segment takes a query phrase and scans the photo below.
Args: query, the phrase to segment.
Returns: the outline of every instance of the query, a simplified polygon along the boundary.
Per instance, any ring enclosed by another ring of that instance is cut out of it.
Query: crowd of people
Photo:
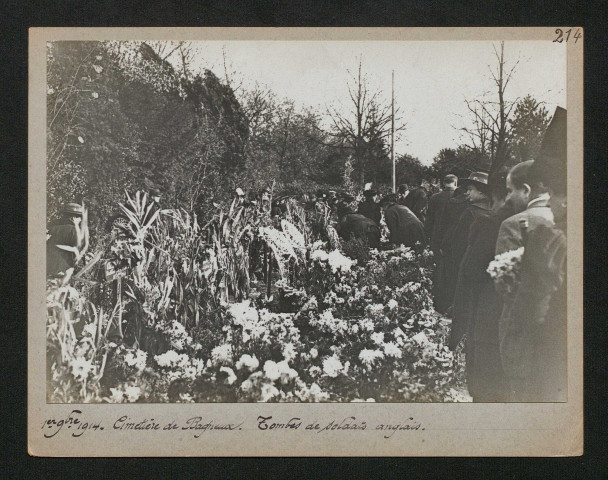
[[[430,184],[400,185],[397,192],[383,195],[370,184],[366,184],[362,201],[357,204],[353,195],[332,190],[303,195],[299,202],[313,208],[322,202],[332,213],[338,235],[345,240],[358,239],[373,249],[381,247],[383,221],[389,232],[388,241],[392,244],[416,248],[428,246],[434,255],[436,265],[433,280],[435,310],[453,319],[449,347],[455,350],[464,340],[468,389],[474,401],[491,402],[566,401],[566,349],[566,111],[558,107],[544,137],[537,159],[519,163],[506,172],[474,172],[462,180],[451,174],[443,178],[441,191],[431,195]],[[49,228],[47,243],[47,276],[62,276],[65,282],[88,247],[87,211],[80,204],[65,205],[63,218]],[[509,252],[516,252],[523,247],[514,289],[503,289],[489,273],[488,266],[496,257]],[[272,216],[280,216],[286,208],[285,198],[273,196],[269,188],[248,198],[241,188],[236,188],[235,205],[252,208]],[[160,208],[161,190],[151,189],[152,215]],[[125,219],[119,215],[109,219],[108,229],[118,228]]]
[[[372,247],[379,245],[381,218],[387,224],[390,243],[412,247],[428,245],[437,261],[433,280],[435,309],[453,319],[449,347],[455,350],[461,342],[465,342],[468,391],[476,402],[504,402],[565,401],[567,392],[566,355],[567,332],[566,313],[566,110],[558,108],[547,130],[537,159],[516,164],[510,170],[492,173],[476,172],[461,180],[451,174],[443,178],[442,191],[429,197],[424,187],[399,186],[397,194],[386,195],[378,202],[378,193],[367,185],[357,213],[344,208],[339,213],[338,231],[343,238],[363,238]],[[511,252],[515,253],[523,247],[524,252],[519,264],[514,287],[507,290],[491,277],[487,267],[496,257]]]

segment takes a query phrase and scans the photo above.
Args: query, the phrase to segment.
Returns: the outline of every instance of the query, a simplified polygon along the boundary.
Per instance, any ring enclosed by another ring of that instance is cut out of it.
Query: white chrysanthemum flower
[[[294,359],[297,355],[297,352],[292,342],[285,344],[282,350],[282,354],[286,361],[290,361]]]
[[[393,342],[388,342],[383,345],[383,349],[384,353],[387,357],[401,358],[402,356],[402,352],[400,348]]]
[[[247,354],[243,354],[239,360],[236,364],[236,369],[240,370],[244,368],[248,369],[249,371],[253,371],[257,369],[259,365],[259,361],[255,356],[251,356]]]
[[[132,386],[130,385],[125,388],[124,393],[125,396],[127,400],[127,402],[132,403],[137,401],[141,395],[141,391],[140,387],[136,386]]]
[[[328,261],[328,253],[323,250],[318,250],[314,251],[311,255],[311,260],[314,261],[324,262]]]
[[[281,373],[277,364],[277,363],[271,360],[267,360],[264,365],[263,370],[264,368],[264,373],[268,379],[274,381],[278,379],[280,377]]]
[[[338,376],[340,372],[343,368],[341,361],[335,356],[327,357],[323,362],[323,372],[328,376],[334,378]]]
[[[398,306],[398,304],[396,300],[395,299],[391,299],[387,304],[387,307],[391,310],[393,310],[397,308]]]
[[[323,392],[319,385],[317,383],[313,383],[310,387],[309,392],[310,396],[315,400],[313,401],[324,401],[328,399],[329,395],[325,392]]]
[[[359,355],[359,360],[367,366],[371,366],[377,359],[383,358],[384,355],[381,351],[377,350],[363,349]]]
[[[281,361],[276,364],[279,371],[282,383],[286,383],[293,379],[298,377],[298,373],[295,369],[291,368],[286,360]]]
[[[340,251],[336,249],[329,253],[328,258],[328,262],[331,269],[333,273],[337,273],[339,271],[345,272],[350,271],[352,265],[356,263],[356,262],[348,257],[344,256]]]
[[[312,359],[316,359],[318,355],[318,351],[317,348],[313,347],[310,351],[310,355]]]
[[[138,350],[128,352],[124,357],[124,361],[127,366],[135,368],[140,374],[144,369],[146,365],[147,357],[147,352],[137,349]]]
[[[261,390],[260,397],[259,401],[263,402],[267,402],[268,401],[279,394],[279,390],[273,385],[268,383],[266,383],[262,385]]]
[[[212,349],[211,353],[212,361],[214,365],[223,364],[232,364],[232,346],[229,344],[222,344],[224,345],[219,345]]]
[[[92,361],[87,360],[83,357],[78,357],[71,361],[71,366],[72,374],[76,379],[81,380],[85,380],[93,368]]]
[[[425,345],[430,345],[430,342],[428,338],[425,334],[424,332],[420,332],[417,334],[410,338],[417,343],[422,346]]]
[[[367,318],[365,318],[358,321],[360,327],[363,331],[372,332],[374,331],[374,323],[371,319]]]
[[[113,403],[122,403],[124,400],[124,391],[118,388],[110,388],[111,395],[110,396],[110,401]]]
[[[401,337],[405,337],[406,335],[401,328],[397,327],[393,330],[393,335],[397,338]]]
[[[179,354],[173,350],[169,350],[163,354],[154,356],[156,362],[160,367],[171,368],[177,368],[181,370],[185,369],[189,363],[189,359],[188,355],[184,354]]]
[[[375,332],[370,335],[371,340],[376,344],[378,345],[382,345],[384,342],[384,333],[382,332]]]
[[[242,302],[231,304],[228,310],[234,319],[234,323],[238,325],[242,325],[254,323],[258,321],[259,315],[257,309],[251,305],[249,300],[247,300]]]

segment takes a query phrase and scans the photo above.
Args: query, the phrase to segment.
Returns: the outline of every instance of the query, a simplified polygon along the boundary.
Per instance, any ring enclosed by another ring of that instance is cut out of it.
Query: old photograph
[[[47,456],[302,456],[574,455],[582,452],[582,170],[583,162],[582,29],[563,28],[345,28],[186,28],[37,28],[30,31],[28,170],[28,433],[30,454]]]
[[[46,253],[47,303],[46,340],[47,396],[48,403],[285,402],[563,402],[567,400],[566,345],[566,48],[549,41],[406,42],[290,41],[149,41],[53,41],[46,44]]]

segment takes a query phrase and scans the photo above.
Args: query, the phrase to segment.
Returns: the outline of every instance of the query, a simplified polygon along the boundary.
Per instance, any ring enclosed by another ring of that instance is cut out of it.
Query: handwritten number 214
[[[555,34],[558,36],[552,41],[554,42],[561,43],[565,40],[567,43],[569,40],[573,29],[569,29],[564,32],[562,29],[559,28],[555,30]],[[574,40],[575,38],[575,44],[578,40],[578,39],[582,37],[582,35],[580,31],[580,29],[577,29],[573,36]]]

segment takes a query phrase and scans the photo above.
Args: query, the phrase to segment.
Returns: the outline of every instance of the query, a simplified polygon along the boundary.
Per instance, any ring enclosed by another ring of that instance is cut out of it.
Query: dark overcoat
[[[48,230],[50,237],[47,241],[46,255],[47,263],[47,276],[56,276],[64,273],[69,269],[74,267],[75,263],[75,257],[74,253],[58,248],[58,245],[73,247],[78,247],[78,236],[75,225],[67,220],[51,226]]]
[[[562,229],[540,225],[530,232],[524,246],[524,252],[521,263],[520,282],[514,296],[512,309],[508,317],[503,317],[499,326],[500,349],[503,368],[509,379],[513,401],[532,402],[558,402],[567,400],[567,321],[566,274],[567,246],[566,237]]]
[[[466,348],[466,373],[469,392],[475,401],[487,401],[498,402],[507,400],[507,382],[503,372],[500,355],[498,328],[503,302],[502,296],[495,290],[493,281],[487,271],[488,264],[494,257],[495,245],[501,221],[510,214],[504,209],[497,214],[483,215],[475,220],[470,229],[467,249],[460,265],[454,301],[453,318],[450,346],[455,349],[463,334],[467,333]]]
[[[454,263],[452,256],[452,243],[451,245],[453,231],[457,224],[461,214],[470,203],[467,196],[456,191],[445,207],[438,233],[440,240],[439,254],[436,257],[436,270],[434,276],[434,281],[433,292],[435,309],[441,313],[445,313],[452,304],[457,280],[458,269],[458,265]]]
[[[454,264],[459,268],[461,262],[467,249],[470,231],[473,222],[481,216],[488,215],[490,211],[489,201],[477,202],[479,203],[469,204],[467,207],[461,214],[457,224],[452,231],[451,239],[450,243],[451,247],[451,253]]]
[[[380,225],[381,217],[381,209],[380,205],[375,202],[370,198],[368,198],[359,204],[357,213],[366,217],[374,221],[376,225]]]
[[[364,215],[351,213],[343,216],[337,226],[337,231],[340,237],[345,240],[349,240],[355,238],[365,240],[370,247],[375,248],[379,248],[381,233],[377,224],[372,220]]]
[[[428,204],[428,197],[425,189],[421,187],[418,187],[409,192],[403,201],[403,205],[409,208],[420,221],[424,223],[425,221]]]
[[[403,245],[407,247],[413,247],[417,242],[424,243],[424,229],[422,223],[410,209],[404,206],[393,203],[386,208],[385,213],[385,220],[390,232],[389,240],[398,245]]]
[[[445,190],[433,195],[430,199],[427,211],[425,226],[425,235],[431,249],[436,256],[439,253],[441,238],[440,232],[444,229],[442,228],[443,220],[443,214],[447,204],[453,195],[453,190]]]

